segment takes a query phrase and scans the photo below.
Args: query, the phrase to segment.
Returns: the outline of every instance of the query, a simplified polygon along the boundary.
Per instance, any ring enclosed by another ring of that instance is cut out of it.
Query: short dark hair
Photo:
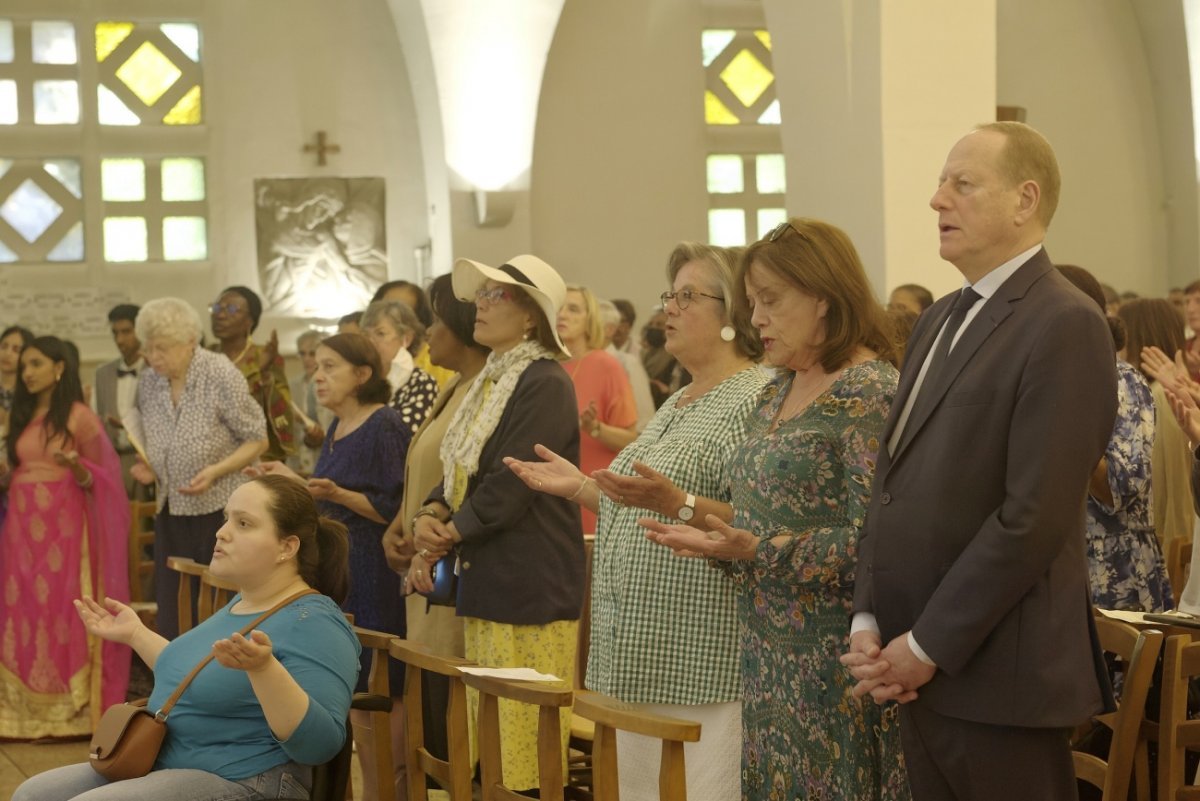
[[[1184,324],[1177,310],[1165,299],[1153,298],[1135,299],[1122,303],[1118,313],[1126,328],[1126,361],[1144,374],[1148,381],[1152,379],[1141,367],[1140,353],[1146,346],[1156,346],[1170,357],[1185,346]]]
[[[617,308],[622,320],[627,322],[632,326],[636,320],[636,310],[632,303],[626,299],[615,299],[610,302]]]
[[[20,325],[11,325],[4,329],[0,334],[0,341],[15,333],[19,334],[22,339],[22,349],[33,341],[35,337],[32,331]]]
[[[261,299],[254,291],[244,286],[237,285],[228,287],[221,291],[220,295],[231,293],[238,294],[246,300],[251,321],[251,333],[256,329],[261,318],[263,307]]]
[[[1076,265],[1063,264],[1056,266],[1057,270],[1071,283],[1094,301],[1107,319],[1114,344],[1114,349],[1118,351],[1125,347],[1126,339],[1125,325],[1119,316],[1107,316],[1107,300],[1101,284],[1088,270]]]
[[[1196,293],[1200,293],[1200,280],[1195,280],[1188,284],[1183,290],[1185,295],[1190,294]]]
[[[320,344],[333,350],[355,367],[368,367],[371,371],[371,375],[366,382],[359,386],[355,395],[359,403],[388,403],[391,398],[391,388],[383,369],[378,351],[367,337],[358,333],[343,333],[331,336],[323,340]]]
[[[474,303],[460,300],[455,296],[452,285],[452,275],[444,274],[434,279],[429,288],[428,295],[434,315],[463,345],[476,349],[483,353],[487,353],[489,349],[475,340],[473,334],[476,315],[476,307]]]
[[[364,313],[362,310],[351,312],[342,316],[338,321],[338,325],[343,325],[348,323],[359,324]]]
[[[386,282],[380,286],[372,298],[372,303],[382,300],[391,289],[411,289],[416,297],[416,306],[413,310],[421,323],[427,328],[432,325],[433,313],[429,300],[424,291],[417,284],[404,280],[396,280]]]
[[[920,306],[923,311],[932,306],[934,299],[930,290],[921,285],[909,283],[894,287],[893,292],[899,291],[903,291],[911,294]]]
[[[136,305],[130,304],[119,304],[111,309],[108,313],[107,318],[110,324],[120,321],[127,321],[135,324],[140,307]]]

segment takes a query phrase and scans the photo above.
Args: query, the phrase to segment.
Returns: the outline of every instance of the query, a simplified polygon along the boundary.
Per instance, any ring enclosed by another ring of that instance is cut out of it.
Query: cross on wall
[[[327,142],[327,135],[325,131],[316,131],[316,144],[305,144],[303,148],[303,153],[316,153],[318,166],[326,166],[327,162],[326,155],[340,153],[340,146]]]

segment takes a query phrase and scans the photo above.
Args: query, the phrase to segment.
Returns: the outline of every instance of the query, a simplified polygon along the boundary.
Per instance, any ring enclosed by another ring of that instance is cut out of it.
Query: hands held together
[[[869,630],[859,630],[850,637],[850,651],[840,657],[839,661],[850,670],[851,675],[858,681],[852,693],[857,699],[869,694],[877,704],[893,701],[907,703],[918,698],[918,688],[928,683],[936,673],[936,668],[918,659],[909,646],[907,632],[896,637],[883,648],[879,634]]]

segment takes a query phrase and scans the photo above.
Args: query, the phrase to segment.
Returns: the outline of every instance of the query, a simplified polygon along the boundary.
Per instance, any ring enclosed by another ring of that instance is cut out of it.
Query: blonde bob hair
[[[589,349],[602,349],[605,345],[604,329],[598,301],[594,293],[586,287],[581,285],[571,284],[566,287],[566,293],[576,292],[581,295],[586,316],[585,329],[586,344]]]

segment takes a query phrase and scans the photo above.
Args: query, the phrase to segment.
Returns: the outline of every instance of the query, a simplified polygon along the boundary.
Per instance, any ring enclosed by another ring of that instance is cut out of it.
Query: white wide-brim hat
[[[452,273],[452,286],[455,296],[461,301],[474,302],[476,293],[488,280],[520,287],[536,301],[548,323],[559,351],[567,358],[571,356],[557,333],[556,323],[557,313],[565,302],[566,286],[560,275],[549,265],[537,257],[530,255],[519,255],[510,259],[498,269],[479,262],[462,258],[455,260]]]

